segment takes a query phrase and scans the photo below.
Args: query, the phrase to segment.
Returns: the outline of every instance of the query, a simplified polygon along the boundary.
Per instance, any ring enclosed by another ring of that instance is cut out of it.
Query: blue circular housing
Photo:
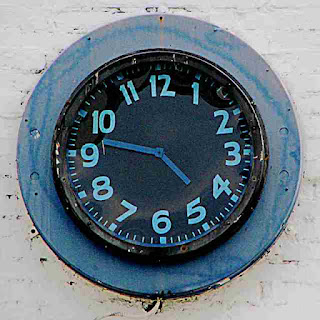
[[[149,15],[129,18],[107,25],[87,35],[72,45],[50,66],[37,85],[28,103],[20,126],[17,156],[19,180],[23,197],[28,211],[38,231],[53,251],[69,266],[87,278],[112,290],[137,296],[150,297],[162,296],[168,298],[188,295],[219,286],[242,272],[260,258],[273,243],[282,231],[293,208],[299,188],[301,171],[301,151],[299,134],[292,105],[288,96],[279,80],[267,64],[254,50],[234,36],[218,27],[199,20],[173,15]],[[265,134],[269,147],[269,159],[264,159],[260,153],[254,156],[261,161],[269,160],[263,190],[255,208],[246,222],[232,237],[210,251],[178,263],[143,263],[107,250],[101,245],[91,240],[83,233],[66,212],[55,188],[51,162],[51,142],[55,133],[56,124],[67,101],[82,81],[100,67],[113,60],[136,52],[161,49],[174,50],[189,53],[206,59],[224,70],[240,84],[252,99],[264,125]]]

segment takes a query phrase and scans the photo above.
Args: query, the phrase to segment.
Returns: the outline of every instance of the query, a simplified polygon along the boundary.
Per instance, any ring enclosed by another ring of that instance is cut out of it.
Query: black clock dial
[[[262,123],[251,99],[235,80],[218,67],[196,56],[181,52],[160,50],[137,53],[122,57],[103,66],[83,81],[66,104],[57,124],[53,141],[52,163],[56,187],[66,210],[80,221],[85,228],[106,244],[141,255],[168,256],[177,255],[196,250],[225,236],[244,218],[250,214],[262,188],[267,156],[267,147]]]

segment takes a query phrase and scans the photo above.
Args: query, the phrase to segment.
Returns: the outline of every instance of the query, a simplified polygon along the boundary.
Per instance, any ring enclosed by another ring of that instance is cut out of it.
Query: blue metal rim
[[[62,53],[54,62],[39,81],[28,102],[20,127],[17,151],[18,174],[22,194],[28,211],[38,231],[49,246],[65,263],[85,277],[110,289],[135,296],[154,297],[161,295],[166,298],[190,295],[219,285],[241,273],[261,257],[274,242],[284,228],[296,200],[301,178],[301,150],[299,132],[292,105],[289,97],[279,80],[268,64],[251,48],[238,38],[214,25],[188,17],[169,15],[146,15],[126,19],[101,27],[79,40]],[[245,89],[255,102],[264,124],[269,145],[270,156],[266,182],[258,204],[247,222],[233,237],[206,255],[176,264],[140,264],[112,254],[94,243],[83,234],[65,212],[57,195],[53,181],[50,158],[52,136],[59,115],[66,101],[84,78],[105,63],[120,56],[143,50],[160,48],[173,49],[189,52],[203,57],[215,63],[232,75]]]

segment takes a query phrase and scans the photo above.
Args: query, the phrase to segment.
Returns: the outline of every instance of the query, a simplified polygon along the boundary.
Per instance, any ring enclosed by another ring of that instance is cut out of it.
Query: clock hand
[[[161,158],[170,169],[187,185],[190,184],[191,180],[173,163],[166,155],[164,152]]]
[[[103,139],[104,146],[105,145],[106,145],[119,148],[142,153],[154,155],[160,157],[159,154],[159,152],[160,148],[152,148],[138,145],[120,141],[108,139]]]

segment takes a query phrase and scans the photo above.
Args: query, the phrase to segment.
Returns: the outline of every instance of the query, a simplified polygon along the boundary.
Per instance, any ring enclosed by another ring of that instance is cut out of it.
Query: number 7
[[[137,207],[133,205],[125,200],[123,200],[120,204],[129,210],[127,211],[121,215],[116,219],[119,222],[121,222],[128,218],[128,217],[132,215],[137,211]]]

